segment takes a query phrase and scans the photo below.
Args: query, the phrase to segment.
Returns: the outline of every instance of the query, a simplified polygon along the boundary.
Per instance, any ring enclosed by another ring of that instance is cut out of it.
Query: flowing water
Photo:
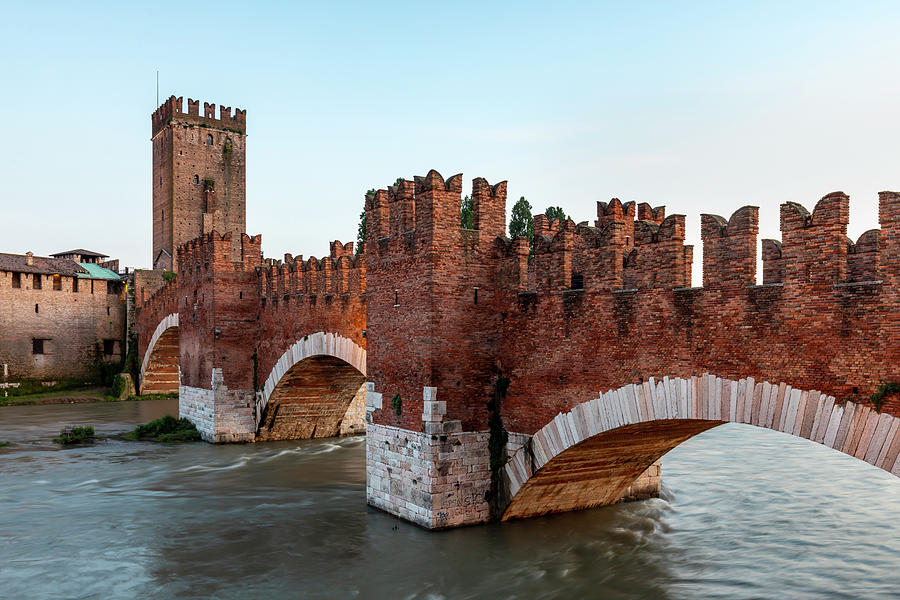
[[[0,599],[119,598],[431,598],[655,598],[900,598],[900,480],[871,466],[809,442],[744,425],[726,425],[700,435],[671,452],[663,461],[664,498],[538,519],[429,533],[365,505],[365,450],[363,437],[247,445],[214,446],[203,443],[172,445],[110,440],[83,447],[59,449],[49,441],[62,425],[93,424],[99,435],[117,434],[178,408],[173,400],[134,403],[0,408],[0,441],[12,442],[0,452]]]

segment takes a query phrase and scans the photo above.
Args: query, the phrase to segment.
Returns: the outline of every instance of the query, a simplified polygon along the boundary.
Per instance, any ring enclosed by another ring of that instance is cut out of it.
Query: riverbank
[[[112,394],[113,389],[105,387],[88,388],[49,392],[18,396],[0,397],[0,407],[9,406],[43,405],[91,403],[177,399],[177,394],[157,394],[141,396],[135,395],[120,398]]]

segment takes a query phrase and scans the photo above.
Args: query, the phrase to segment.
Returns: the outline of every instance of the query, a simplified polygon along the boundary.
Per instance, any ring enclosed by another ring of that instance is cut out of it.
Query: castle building
[[[203,115],[199,110],[200,101],[188,99],[186,113],[182,97],[171,96],[152,115],[152,150],[153,244],[152,269],[178,272],[176,251],[181,245],[214,230],[221,234],[232,233],[238,237],[246,229],[245,178],[246,112],[237,108],[232,116],[230,107],[221,106],[216,117],[216,104],[204,103]]]
[[[125,355],[126,294],[125,285],[118,273],[102,265],[118,266],[118,261],[103,261],[105,255],[84,250],[76,250],[45,257],[35,256],[30,252],[23,255],[0,253],[0,387],[5,395],[29,382],[49,386],[64,382],[85,382],[96,378],[103,364],[121,363]]]

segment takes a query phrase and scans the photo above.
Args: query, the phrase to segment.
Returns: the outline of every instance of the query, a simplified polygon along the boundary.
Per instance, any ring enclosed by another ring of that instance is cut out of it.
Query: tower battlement
[[[219,106],[219,117],[216,116],[216,104],[204,102],[202,115],[200,111],[200,101],[188,98],[186,112],[184,108],[183,97],[176,97],[172,95],[157,108],[152,115],[152,136],[156,137],[157,133],[170,123],[175,122],[184,124],[201,126],[230,131],[242,135],[246,134],[246,110],[235,108],[233,116],[231,107]]]

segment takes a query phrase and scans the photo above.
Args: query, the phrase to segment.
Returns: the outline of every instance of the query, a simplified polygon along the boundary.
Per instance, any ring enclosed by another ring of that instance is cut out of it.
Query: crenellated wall
[[[260,237],[210,232],[178,248],[178,275],[138,308],[142,352],[146,334],[177,313],[182,413],[198,423],[206,440],[239,441],[334,434],[349,427],[345,414],[359,410],[364,379],[368,441],[369,503],[429,527],[445,527],[500,518],[502,491],[491,469],[491,448],[503,447],[502,431],[510,432],[517,448],[558,416],[603,391],[648,381],[653,377],[684,377],[712,372],[725,379],[770,381],[862,404],[882,381],[900,382],[900,194],[880,194],[880,228],[848,241],[849,197],[839,192],[827,195],[810,212],[793,202],[781,206],[782,241],[762,240],[763,284],[757,286],[758,208],[744,206],[729,217],[701,215],[703,287],[691,288],[692,247],[685,244],[685,215],[666,215],[665,208],[617,200],[598,204],[595,226],[535,216],[533,251],[527,239],[505,238],[506,182],[472,181],[473,230],[460,228],[462,175],[446,178],[434,171],[365,196],[368,237],[363,254],[356,254],[352,243],[331,242],[329,257],[262,259]],[[659,484],[657,471],[646,475],[651,487]],[[884,411],[897,413],[897,403],[888,403]]]
[[[476,207],[487,210],[474,221],[488,229],[469,231],[459,228],[460,175],[446,181],[433,170],[427,176],[369,195],[366,205],[370,236],[367,251],[370,378],[385,398],[401,396],[404,408],[400,417],[385,408],[373,412],[376,421],[421,430],[418,407],[406,413],[407,397],[416,403],[424,386],[438,387],[446,400],[448,420],[460,420],[464,429],[485,428],[490,381],[502,372],[513,380],[504,407],[504,422],[511,431],[532,432],[591,390],[638,381],[657,374],[684,375],[709,371],[732,377],[751,376],[782,380],[811,389],[822,389],[843,398],[864,399],[880,382],[900,379],[897,271],[898,194],[881,193],[881,230],[866,232],[855,245],[848,242],[849,197],[839,192],[824,196],[811,213],[795,202],[782,205],[783,241],[763,240],[764,285],[756,285],[758,208],[744,206],[727,219],[714,215],[702,215],[703,288],[690,288],[692,248],[684,244],[685,216],[665,214],[665,208],[619,202],[599,203],[595,227],[535,217],[534,254],[529,258],[526,242],[500,237],[499,216],[506,215],[500,192],[479,178],[472,183]]]
[[[601,390],[644,382],[655,376],[686,377],[712,371],[725,378],[781,381],[785,384],[862,404],[881,382],[900,380],[900,194],[880,194],[880,229],[864,233],[855,244],[846,239],[850,199],[840,191],[823,197],[811,213],[795,202],[781,205],[782,241],[762,240],[763,285],[757,285],[758,208],[744,206],[728,218],[702,214],[703,287],[691,288],[692,247],[685,244],[685,216],[665,214],[665,208],[616,200],[598,204],[595,227],[535,215],[533,254],[527,240],[502,237],[506,183],[491,187],[481,178],[472,182],[476,230],[460,229],[461,175],[446,179],[435,171],[366,197],[369,237],[366,243],[368,352],[369,502],[432,529],[490,519],[490,502],[504,494],[490,478],[489,441],[503,430],[527,437]],[[428,454],[424,449],[469,433],[490,433],[470,450],[459,468],[454,452]],[[390,467],[408,455],[417,461],[409,471]],[[489,424],[492,407],[499,410],[502,426]],[[497,397],[500,377],[510,378],[506,393]],[[896,405],[888,403],[883,410],[896,413]]]
[[[362,348],[366,349],[366,259],[364,255],[354,255],[353,242],[345,244],[334,240],[329,256],[318,259],[314,257],[304,260],[302,256],[294,257],[287,253],[282,261],[267,260],[257,269],[258,285],[258,320],[255,336],[258,360],[258,388],[262,384],[288,346],[312,334],[319,332],[336,332]]]

